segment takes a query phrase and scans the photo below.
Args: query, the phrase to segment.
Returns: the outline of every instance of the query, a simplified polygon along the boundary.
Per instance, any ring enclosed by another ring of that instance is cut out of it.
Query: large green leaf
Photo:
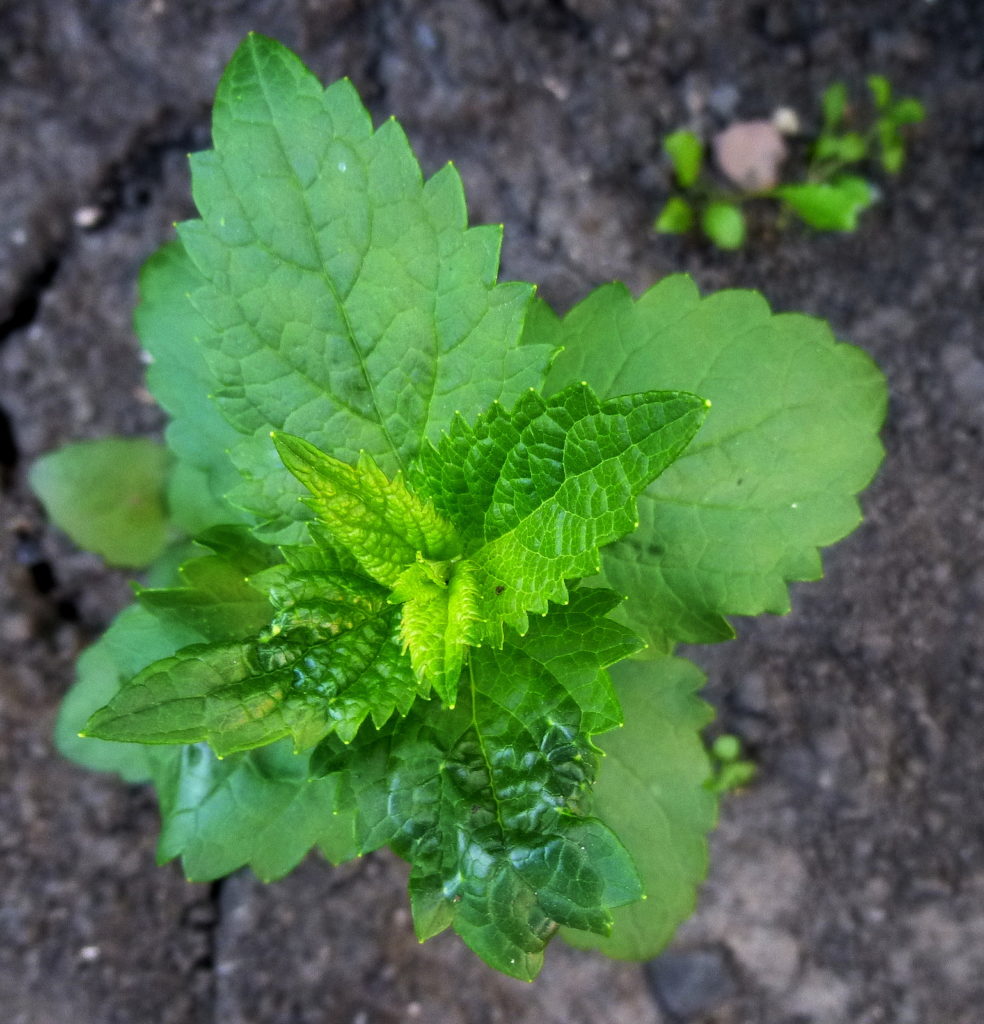
[[[694,391],[712,403],[699,435],[678,460],[647,488],[639,501],[640,528],[603,551],[603,580],[630,598],[625,607],[629,622],[658,649],[669,649],[675,641],[708,642],[734,635],[724,616],[788,611],[787,581],[815,579],[823,573],[817,548],[834,543],[857,526],[861,515],[854,495],[870,481],[884,453],[877,435],[884,416],[886,396],[884,377],[861,350],[836,342],[825,322],[797,314],[773,315],[760,294],[729,290],[702,299],[688,277],[676,276],[664,280],[635,302],[623,285],[613,284],[596,291],[558,323],[538,310],[537,333],[565,346],[548,375],[548,386],[558,389],[575,380],[587,380],[604,396],[654,386]]]
[[[229,458],[228,450],[241,436],[225,419],[209,396],[215,385],[198,341],[207,331],[207,324],[188,301],[188,295],[202,286],[203,279],[179,243],[173,242],[161,248],[149,258],[140,275],[140,302],[135,313],[135,327],[152,361],[147,371],[148,387],[171,418],[164,436],[178,460],[168,484],[169,511],[177,524],[190,533],[197,533],[215,524],[241,521],[245,515],[223,499],[225,495],[241,478]]]
[[[179,235],[199,281],[187,291],[218,406],[241,436],[232,443],[232,458],[247,477],[235,496],[263,517],[270,533],[296,539],[297,486],[283,468],[267,435],[272,428],[294,433],[351,464],[365,450],[389,476],[411,459],[424,437],[435,439],[457,410],[472,417],[497,398],[509,401],[540,381],[548,352],[517,345],[532,288],[526,284],[496,284],[501,228],[469,228],[460,179],[450,165],[425,182],[401,128],[391,119],[375,130],[352,85],[344,79],[325,90],[292,53],[273,41],[253,34],[240,45],[220,83],[213,113],[213,150],[192,157],[193,192],[202,219],[179,225]],[[144,275],[149,294],[154,266]]]
[[[163,446],[148,439],[110,438],[71,444],[44,456],[31,466],[30,483],[52,520],[80,546],[100,554],[111,564],[142,567],[150,564],[161,554],[168,539],[168,525],[164,497],[170,458]]]
[[[717,797],[708,787],[712,770],[699,732],[713,717],[712,709],[695,695],[705,680],[701,672],[685,659],[666,657],[654,661],[621,663],[610,670],[625,716],[625,727],[609,733],[598,742],[606,755],[595,788],[594,813],[618,835],[628,850],[640,874],[646,899],[613,910],[614,926],[609,937],[564,929],[564,938],[579,948],[593,948],[617,958],[646,959],[656,955],[669,941],[679,924],[693,912],[698,884],[703,880],[707,866],[706,836],[716,822]]]
[[[313,846],[321,846],[335,863],[355,856],[351,816],[335,813],[335,778],[310,779],[307,756],[292,754],[289,743],[282,742],[220,760],[204,745],[191,745],[175,748],[176,755],[156,778],[162,816],[162,830],[157,850],[159,863],[181,856],[184,873],[191,881],[205,881],[222,877],[243,866],[249,866],[263,882],[279,878],[292,870]]]
[[[523,396],[512,413],[497,405],[472,427],[459,417],[437,447],[425,447],[412,479],[466,538],[466,553],[476,568],[484,635],[492,644],[501,645],[503,623],[523,634],[528,627],[528,612],[546,613],[548,601],[564,602],[567,598],[566,580],[591,575],[599,570],[599,548],[632,530],[637,523],[636,496],[677,458],[699,428],[706,411],[705,402],[691,393],[654,391],[599,401],[589,386],[578,383],[547,399],[532,391]]]

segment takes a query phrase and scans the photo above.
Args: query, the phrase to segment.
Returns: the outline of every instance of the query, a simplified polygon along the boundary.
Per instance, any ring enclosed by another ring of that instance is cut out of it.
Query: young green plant
[[[208,881],[247,865],[265,881],[284,875],[315,847],[335,863],[387,846],[409,862],[414,927],[422,940],[450,927],[493,968],[532,980],[552,935],[623,958],[653,956],[692,909],[719,790],[700,733],[712,715],[696,694],[704,678],[673,647],[732,637],[726,615],[788,611],[787,581],[821,576],[819,549],[853,530],[860,518],[855,496],[878,467],[885,386],[872,362],[811,317],[774,314],[756,292],[727,291],[703,299],[687,277],[668,277],[636,300],[618,283],[598,289],[561,319],[525,284],[497,281],[501,229],[469,226],[460,180],[451,165],[426,180],[395,120],[375,127],[348,80],[323,88],[295,57],[276,42],[253,34],[239,47],[220,83],[213,113],[214,149],[191,157],[198,216],[146,263],[136,323],[152,362],[147,383],[170,417],[164,475],[145,474],[146,488],[189,554],[177,572],[154,532],[125,560],[155,562],[154,581],[83,656],[57,725],[59,747],[82,764],[156,785],[162,819],[158,859],[180,858],[188,878]],[[119,475],[81,456],[55,502],[39,483],[52,516],[68,525],[66,487],[102,495],[106,514],[90,516],[87,544],[116,527]],[[41,461],[38,482],[59,471],[58,454]]]
[[[672,166],[677,192],[670,196],[654,222],[654,229],[661,234],[686,234],[696,228],[716,246],[723,249],[739,249],[746,240],[745,206],[760,200],[776,201],[785,216],[793,215],[815,230],[848,232],[856,230],[858,216],[874,202],[879,190],[862,172],[875,163],[888,175],[898,175],[905,160],[905,129],[924,120],[924,106],[913,97],[894,98],[892,87],[885,77],[873,74],[867,80],[872,106],[871,122],[864,128],[855,127],[856,118],[844,82],[835,82],[822,93],[822,126],[814,139],[805,141],[804,180],[751,185],[729,180],[725,185],[708,172],[705,145],[695,133],[681,129],[665,137],[663,148]],[[768,129],[768,125],[755,122],[732,127],[744,130]],[[763,141],[749,140],[749,145],[764,145]],[[776,128],[774,146],[781,146]]]

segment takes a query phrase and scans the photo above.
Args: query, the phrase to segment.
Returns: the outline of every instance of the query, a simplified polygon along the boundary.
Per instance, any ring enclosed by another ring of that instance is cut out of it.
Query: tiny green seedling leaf
[[[703,163],[703,144],[694,133],[686,130],[679,130],[670,134],[664,139],[663,148],[671,161],[678,184],[684,188],[689,188],[695,183],[700,174]]]
[[[669,234],[682,234],[687,232],[693,227],[695,220],[693,207],[684,198],[677,196],[672,196],[667,201],[654,223],[654,230],[660,233]]]
[[[742,211],[736,204],[722,200],[711,202],[703,211],[701,217],[701,227],[706,236],[720,248],[732,251],[741,247],[745,239],[745,220]]]
[[[31,468],[29,482],[51,519],[79,545],[103,556],[110,564],[134,567],[147,566],[161,554],[168,539],[168,521],[164,498],[165,484],[172,457],[161,445],[146,439],[112,438],[74,443],[42,457]]]
[[[754,779],[758,770],[755,762],[742,758],[742,744],[738,737],[730,734],[725,734],[716,738],[711,748],[711,756],[716,763],[714,775],[708,780],[707,786],[715,793],[724,794],[744,787]]]
[[[773,191],[797,216],[810,226],[821,230],[838,231],[852,231],[856,228],[858,215],[874,201],[871,185],[861,177],[850,175],[842,175],[828,183],[780,186]]]
[[[821,98],[821,102],[823,118],[823,135],[831,134],[838,130],[844,118],[847,106],[848,96],[846,84],[842,80],[831,84],[824,91]]]
[[[890,83],[886,77],[881,75],[874,74],[867,77],[867,84],[875,103],[876,108],[880,111],[886,111],[892,103],[892,88]]]
[[[918,100],[908,96],[897,101],[887,116],[897,125],[904,125],[921,123],[925,117],[925,105]]]

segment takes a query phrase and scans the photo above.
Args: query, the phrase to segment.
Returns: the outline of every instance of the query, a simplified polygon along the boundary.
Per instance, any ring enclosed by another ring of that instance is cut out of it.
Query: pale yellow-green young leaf
[[[409,650],[412,666],[419,681],[434,688],[444,703],[453,707],[467,648],[477,642],[479,615],[479,594],[475,566],[470,561],[438,562],[420,560],[403,572],[395,585],[390,600],[394,603],[402,603],[401,638],[405,649]]]
[[[369,455],[363,455],[355,468],[330,456],[303,439],[278,432],[272,436],[284,465],[312,493],[307,502],[335,540],[349,551],[372,578],[386,586],[393,586],[405,568],[415,563],[418,555],[431,560],[451,559],[460,554],[461,544],[454,528],[440,516],[430,502],[418,497],[408,490],[399,474],[390,481]]]

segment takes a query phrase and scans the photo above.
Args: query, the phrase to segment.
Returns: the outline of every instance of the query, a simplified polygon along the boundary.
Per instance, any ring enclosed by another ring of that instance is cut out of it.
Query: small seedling
[[[696,228],[721,249],[740,249],[746,236],[744,206],[762,200],[777,202],[784,217],[792,215],[816,230],[850,232],[856,229],[858,216],[875,201],[879,188],[864,175],[875,164],[890,176],[899,173],[905,160],[905,128],[924,120],[924,105],[910,97],[895,99],[889,81],[881,75],[871,75],[867,81],[871,103],[871,117],[866,129],[855,125],[859,114],[849,105],[847,86],[837,81],[822,93],[822,127],[813,139],[800,139],[804,170],[802,182],[776,180],[785,151],[778,129],[765,122],[750,122],[734,126],[716,140],[717,156],[727,182],[709,172],[705,144],[692,132],[680,130],[664,139],[664,150],[670,160],[678,192],[668,199],[653,225],[662,234],[684,234]],[[751,160],[758,160],[765,169],[746,178],[740,158],[737,173],[722,145],[744,133]]]
[[[724,734],[717,737],[712,744],[710,750],[716,771],[707,784],[716,793],[723,794],[742,788],[750,783],[757,774],[757,767],[754,762],[743,757],[742,743],[738,737],[732,734]]]
[[[180,858],[189,880],[212,880],[248,865],[264,881],[284,876],[313,848],[337,863],[388,846],[410,863],[410,904],[421,941],[450,927],[492,967],[530,981],[553,934],[620,957],[652,957],[692,909],[718,801],[701,733],[712,713],[696,695],[704,676],[673,647],[733,637],[726,615],[788,611],[787,581],[820,577],[819,549],[850,532],[861,519],[855,498],[880,464],[885,382],[870,360],[809,316],[774,315],[758,293],[733,290],[702,298],[688,277],[669,276],[636,301],[622,284],[605,285],[561,318],[526,284],[497,281],[501,228],[468,226],[462,183],[451,165],[426,179],[395,120],[376,128],[348,80],[323,89],[296,57],[274,41],[251,35],[232,58],[215,98],[212,150],[191,157],[198,219],[186,222],[144,268],[136,326],[151,359],[147,385],[170,416],[167,457],[134,447],[131,478],[97,446],[45,458],[33,477],[54,518],[75,530],[73,493],[89,495],[82,541],[123,561],[153,563],[153,579],[79,662],[78,680],[61,707],[58,746],[82,764],[156,785],[162,819],[158,859]],[[111,551],[102,541],[129,528],[133,546]]]

